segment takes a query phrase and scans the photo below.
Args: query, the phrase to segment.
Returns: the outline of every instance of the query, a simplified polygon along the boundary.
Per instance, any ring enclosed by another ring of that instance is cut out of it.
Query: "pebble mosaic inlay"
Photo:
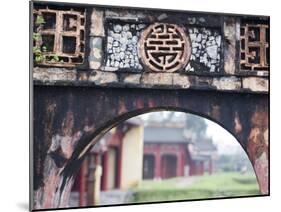
[[[140,33],[147,25],[141,24],[115,24],[109,23],[108,29],[107,42],[107,58],[106,65],[107,67],[124,68],[131,68],[140,70],[142,67],[139,61],[137,48],[137,44],[139,39]]]
[[[138,44],[142,31],[146,29],[149,26],[145,24],[113,23],[111,21],[108,25],[106,50],[107,48],[106,67],[111,67],[116,69],[124,69],[141,71],[144,67],[140,61],[141,55],[138,54]],[[201,72],[214,73],[220,71],[222,38],[219,30],[214,28],[194,27],[190,27],[186,26],[185,31],[190,40],[191,46],[186,46],[186,48],[190,48],[191,53],[189,61],[183,69],[188,72]]]
[[[220,71],[219,66],[220,66],[221,52],[221,35],[220,35],[218,30],[202,28],[189,28],[189,34],[191,41],[192,45],[192,49],[191,53],[190,62],[186,67],[185,70],[192,72],[196,71],[197,68],[203,71],[208,72],[218,72]]]

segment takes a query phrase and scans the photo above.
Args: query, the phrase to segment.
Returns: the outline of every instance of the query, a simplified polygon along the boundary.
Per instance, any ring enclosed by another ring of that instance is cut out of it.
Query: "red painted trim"
[[[117,158],[118,156],[117,170],[116,183],[115,183],[117,188],[121,188],[121,182],[122,166],[122,159],[123,145],[121,144],[118,149],[118,154]]]
[[[183,176],[184,170],[183,155],[182,151],[181,151],[178,158],[180,161],[180,171],[179,176]]]
[[[108,152],[104,152],[103,156],[102,167],[103,167],[102,174],[102,181],[101,190],[107,190],[108,186],[107,184],[108,178]]]
[[[173,156],[176,156],[176,160],[177,164],[175,164],[177,168],[176,171],[176,176],[180,176],[181,168],[181,161],[179,155],[180,154],[176,154]]]
[[[181,172],[181,176],[184,176],[184,169],[185,165],[186,155],[185,156],[186,152],[187,151],[183,151],[182,155],[181,156],[182,167]]]
[[[79,183],[79,205],[80,207],[85,205],[84,198],[85,194],[86,190],[85,192],[86,185],[85,174],[85,163],[82,163],[81,170],[80,168]]]

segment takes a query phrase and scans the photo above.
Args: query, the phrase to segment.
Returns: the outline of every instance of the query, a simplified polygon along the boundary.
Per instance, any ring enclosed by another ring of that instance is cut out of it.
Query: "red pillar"
[[[177,177],[182,176],[182,157],[181,153],[177,154],[176,153],[177,161]]]
[[[102,181],[101,190],[107,190],[107,185],[108,169],[108,152],[106,152],[108,151],[104,152],[102,164]]]
[[[184,152],[181,152],[180,156],[181,162],[181,172],[180,176],[184,176],[184,172],[185,162]]]
[[[200,164],[200,175],[203,175],[204,173],[204,161],[201,161]]]
[[[155,167],[154,178],[161,178],[161,155],[159,149],[157,148],[155,155],[154,153],[155,159]]]
[[[79,181],[79,204],[80,208],[82,206],[84,206],[85,202],[84,203],[85,190],[86,186],[85,183],[86,185],[85,176],[85,165],[86,164],[82,163],[82,166],[81,166],[79,178],[80,178]]]
[[[190,166],[189,172],[189,176],[193,176],[194,174],[194,162],[195,161],[191,160],[189,162],[189,168]]]
[[[123,140],[121,140],[120,145],[118,149],[118,155],[117,170],[117,188],[120,188],[121,186],[121,182],[122,166],[122,160],[123,144]]]
[[[200,162],[194,161],[193,162],[193,175],[196,175],[194,176],[198,175],[198,171],[200,164]]]
[[[208,171],[210,176],[213,172],[213,166],[212,159],[210,159],[209,161],[209,165],[208,169],[210,169]]]

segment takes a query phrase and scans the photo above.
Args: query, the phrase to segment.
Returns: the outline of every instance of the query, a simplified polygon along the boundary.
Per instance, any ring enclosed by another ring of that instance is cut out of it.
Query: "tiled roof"
[[[184,136],[183,132],[184,128],[180,128],[162,127],[155,127],[149,126],[144,128],[144,143],[187,143],[189,142]]]

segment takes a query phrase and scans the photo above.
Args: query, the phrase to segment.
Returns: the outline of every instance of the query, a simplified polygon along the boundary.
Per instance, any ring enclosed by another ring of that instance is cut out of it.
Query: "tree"
[[[203,118],[200,117],[195,115],[187,114],[186,117],[186,127],[188,130],[193,132],[196,133],[198,139],[199,138],[205,138],[206,136],[207,125]]]

